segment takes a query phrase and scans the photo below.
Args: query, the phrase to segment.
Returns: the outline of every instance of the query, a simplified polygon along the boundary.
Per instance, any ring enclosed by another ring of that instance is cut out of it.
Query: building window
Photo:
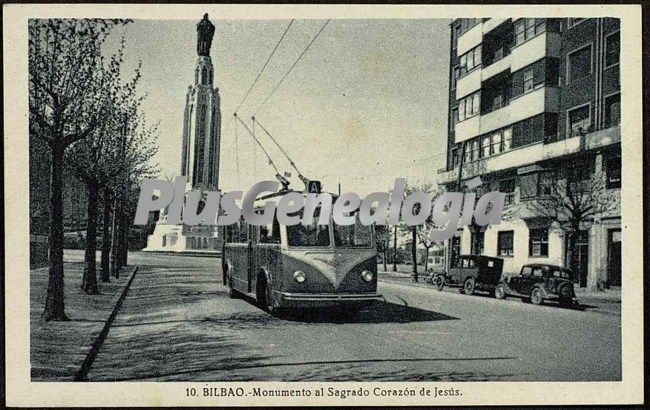
[[[544,126],[545,128],[545,142],[554,142],[558,140],[558,113],[546,113],[545,116]]]
[[[506,151],[510,150],[512,143],[512,128],[511,127],[503,129],[502,142],[502,151]]]
[[[466,141],[464,144],[464,150],[463,157],[464,155],[463,162],[466,163],[472,160],[470,158],[471,148],[470,141]]]
[[[484,232],[472,232],[471,235],[471,254],[478,255],[482,255],[484,250]]]
[[[620,32],[618,31],[607,36],[605,40],[605,68],[608,68],[619,63],[620,55]]]
[[[590,117],[590,104],[568,110],[567,118],[568,124],[567,129],[569,137],[573,137],[579,135],[585,134],[588,130],[591,124]]]
[[[548,196],[552,195],[555,182],[554,173],[549,171],[547,172],[543,172],[539,175],[538,182],[538,196]]]
[[[541,229],[529,229],[529,256],[534,257],[548,257],[548,228],[543,228]]]
[[[621,124],[620,123],[620,93],[609,96],[605,98],[605,127],[609,127]]]
[[[573,27],[586,20],[585,18],[568,18],[567,21],[567,28],[569,29]]]
[[[462,76],[471,71],[475,68],[481,65],[481,47],[480,45],[466,53],[460,57],[459,76]]]
[[[515,195],[515,181],[514,177],[509,179],[503,180],[499,182],[499,191],[505,194],[505,199],[504,204],[507,205],[514,203]]]
[[[460,75],[460,70],[459,66],[455,66],[452,70],[452,77],[451,90],[455,90],[457,81]]]
[[[498,132],[493,133],[491,139],[491,154],[499,154],[501,151],[501,144],[502,140],[500,131],[496,131]]]
[[[521,19],[516,22],[514,27],[515,35],[515,45],[519,45],[539,34],[545,31],[546,26],[545,19],[525,18],[526,19]]]
[[[452,34],[452,50],[456,50],[457,46],[458,39],[461,33],[461,28],[460,24],[458,24],[453,27]]]
[[[453,107],[455,108],[452,108],[450,116],[450,129],[453,131],[455,129],[455,125],[458,121],[458,107]]]
[[[481,157],[486,157],[490,156],[491,139],[490,136],[486,136],[481,139]]]
[[[481,21],[481,19],[475,18],[464,18],[462,19],[461,20],[461,33],[464,33],[468,31],[476,25]]]
[[[451,167],[452,169],[456,167],[457,166],[459,161],[458,154],[458,149],[459,148],[455,147],[451,149],[450,157],[451,155]]]
[[[460,100],[459,109],[458,120],[461,121],[473,116],[479,114],[480,110],[480,92],[476,92]]]
[[[538,183],[539,173],[527,173],[529,174],[524,174],[519,177],[520,193],[520,197],[522,200],[533,199],[537,197],[538,189]]]
[[[471,161],[477,160],[479,157],[479,143],[478,139],[474,139],[472,142]]]
[[[534,88],[533,71],[532,67],[527,69],[524,72],[524,76],[523,85],[524,93],[533,89]]]
[[[592,70],[592,46],[590,44],[579,49],[569,53],[567,56],[567,84],[572,81],[579,79],[591,74]]]
[[[497,252],[499,256],[514,256],[514,231],[502,231],[498,232],[497,245]]]
[[[606,189],[614,189],[621,188],[621,155],[610,155],[607,159],[605,166],[606,180]]]

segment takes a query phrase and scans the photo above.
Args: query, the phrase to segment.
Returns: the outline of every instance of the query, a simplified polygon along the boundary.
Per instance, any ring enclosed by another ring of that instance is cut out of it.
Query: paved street
[[[515,300],[502,301],[480,296],[470,296],[382,281],[379,288],[386,302],[360,312],[355,318],[340,320],[324,312],[308,312],[286,319],[273,318],[246,299],[229,299],[221,280],[220,259],[135,253],[130,256],[129,262],[140,267],[122,307],[88,375],[89,381],[135,380],[151,381],[180,380],[214,381],[229,380],[337,381],[342,380],[440,380],[444,381],[479,380],[619,380],[621,376],[621,352],[620,316],[591,310],[579,311],[550,306],[534,306]]]

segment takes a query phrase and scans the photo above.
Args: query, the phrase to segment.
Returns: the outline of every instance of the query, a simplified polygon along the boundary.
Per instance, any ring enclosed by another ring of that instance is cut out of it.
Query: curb
[[[420,288],[427,289],[436,290],[434,286],[430,285],[425,282],[404,282],[398,279],[399,280],[392,280],[389,278],[383,278],[379,277],[378,280],[379,281],[388,283],[392,283],[400,285]]]
[[[170,255],[175,256],[184,256],[188,257],[192,256],[196,257],[197,256],[201,257],[220,258],[221,256],[221,251],[209,252],[204,252],[182,251],[169,251],[147,250],[142,250],[143,253],[148,254]]]
[[[139,268],[136,266],[116,302],[113,310],[106,321],[102,329],[94,341],[80,368],[74,376],[73,381],[87,381],[87,376],[98,353],[100,348],[105,340],[112,324],[127,294],[133,280]]]

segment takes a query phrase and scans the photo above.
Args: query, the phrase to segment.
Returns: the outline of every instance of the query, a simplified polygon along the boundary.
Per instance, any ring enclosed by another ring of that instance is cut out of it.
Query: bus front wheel
[[[260,307],[269,313],[274,316],[279,316],[280,312],[280,309],[277,305],[271,288],[268,284],[266,277],[262,274],[258,279],[258,285],[257,300]]]

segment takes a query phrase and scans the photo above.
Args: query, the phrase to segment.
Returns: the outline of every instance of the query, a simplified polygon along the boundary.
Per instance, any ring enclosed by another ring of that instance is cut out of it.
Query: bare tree
[[[567,259],[572,270],[576,271],[578,267],[577,255],[574,251],[578,234],[585,223],[597,221],[606,212],[614,209],[618,203],[618,198],[613,191],[607,189],[605,175],[601,172],[591,172],[585,167],[578,167],[568,166],[555,170],[555,182],[548,187],[547,191],[533,200],[525,202],[525,206],[536,215],[550,218],[558,222],[560,226],[567,234]],[[515,206],[512,212],[505,211],[504,216],[510,219],[517,216],[518,212]]]
[[[375,231],[377,250],[382,256],[383,270],[387,272],[387,260],[389,241],[390,234],[388,225],[375,225]]]
[[[413,281],[418,282],[419,280],[417,253],[417,247],[418,243],[422,243],[419,239],[420,236],[419,231],[426,230],[428,233],[427,225],[432,224],[430,221],[430,213],[425,224],[417,226],[404,226],[403,229],[408,230],[411,236],[411,254],[413,266]],[[405,196],[407,196],[414,192],[423,192],[430,196],[434,191],[433,185],[430,183],[424,183],[420,185],[408,186],[405,189]],[[416,203],[412,210],[403,209],[402,212],[412,212],[416,214],[420,212],[421,207],[419,203]],[[428,258],[428,251],[432,244],[428,247],[426,247],[427,256]],[[426,262],[425,263],[425,271],[426,269]]]
[[[99,107],[101,103],[101,93],[97,92],[99,87],[97,75],[101,72],[100,47],[112,27],[123,22],[116,20],[78,19],[29,20],[29,124],[30,138],[38,138],[46,143],[50,152],[50,221],[49,250],[50,267],[46,300],[43,318],[47,320],[66,320],[64,296],[63,243],[63,168],[65,151],[72,144],[85,138],[95,131],[101,120]]]
[[[134,216],[139,193],[139,184],[143,179],[156,177],[159,172],[158,166],[150,162],[157,151],[156,145],[158,125],[149,126],[144,116],[139,114],[132,118],[126,131],[124,165],[120,174],[116,179],[112,191],[114,195],[113,227],[112,231],[110,255],[111,272],[115,277],[119,277],[119,272],[122,267],[127,265],[129,226]]]

